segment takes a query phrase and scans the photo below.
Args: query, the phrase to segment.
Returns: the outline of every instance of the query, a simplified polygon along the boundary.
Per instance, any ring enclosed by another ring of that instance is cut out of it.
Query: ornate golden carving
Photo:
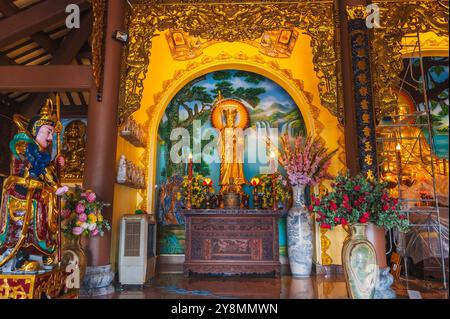
[[[206,40],[235,41],[255,40],[261,37],[265,31],[275,30],[290,27],[298,27],[311,38],[314,68],[319,80],[319,92],[322,104],[328,108],[332,114],[341,118],[341,111],[340,102],[337,97],[337,58],[335,40],[336,34],[334,25],[329,23],[334,19],[334,1],[326,1],[314,2],[308,1],[245,3],[238,2],[230,3],[205,3],[201,4],[171,3],[163,3],[153,0],[134,0],[132,4],[129,17],[129,34],[130,38],[126,60],[127,69],[124,90],[124,96],[119,106],[119,123],[126,117],[139,108],[144,88],[143,84],[148,68],[150,51],[152,44],[151,40],[156,30],[174,29],[183,31]]]
[[[398,87],[401,80],[398,76],[402,70],[403,66],[402,56],[401,52],[402,48],[402,39],[404,35],[422,33],[431,31],[440,36],[444,36],[448,37],[448,24],[449,16],[448,1],[443,1],[431,0],[431,1],[387,2],[375,2],[380,8],[380,16],[381,28],[374,28],[373,52],[372,53],[373,58],[374,83],[376,96],[375,100],[376,114],[379,120],[381,116],[397,111]]]
[[[343,125],[339,123],[337,126],[338,128],[341,133],[339,136],[338,141],[337,141],[340,148],[339,152],[338,153],[338,158],[345,169],[346,167],[346,163],[345,144],[345,138],[344,129]]]
[[[30,279],[26,279],[24,283],[24,285],[12,285],[10,284],[8,279],[6,278],[0,278],[3,282],[0,282],[0,299],[32,299],[33,296],[31,292],[29,292],[25,291],[24,287],[25,285],[29,285],[31,284],[31,280]]]
[[[420,41],[422,51],[428,51],[427,54],[431,51],[439,52],[448,52],[449,46],[449,37],[429,38],[423,40],[421,36],[421,43]],[[417,48],[413,49],[416,45],[416,39],[410,38],[406,38],[402,40],[402,44],[403,42],[402,53],[405,57],[405,55],[413,54],[417,55]]]
[[[44,296],[47,298],[53,298],[57,297],[62,293],[65,286],[65,279],[68,275],[61,269],[58,268],[48,272],[40,274],[0,274],[0,299],[40,299]]]
[[[321,257],[322,265],[331,265],[333,261],[331,257],[327,254],[327,250],[328,250],[331,244],[331,242],[326,235],[326,234],[328,230],[323,228],[320,228],[320,232],[321,234],[320,238],[321,246]]]
[[[55,271],[50,274],[44,281],[43,279],[34,292],[34,298],[40,299],[43,294],[48,298],[52,298],[56,297],[60,295],[65,285],[65,281],[67,274],[62,270],[58,271]]]
[[[358,6],[346,6],[347,16],[349,20],[360,19],[365,19],[368,15],[366,11],[366,7],[362,5],[358,5]]]
[[[73,179],[77,180],[83,178],[85,157],[86,125],[83,121],[78,120],[74,120],[69,123],[66,127],[64,133],[64,141],[62,151],[62,153],[65,159],[65,166],[63,170],[63,179]]]
[[[92,49],[92,61],[93,75],[96,87],[98,91],[102,91],[103,77],[104,51],[105,18],[106,6],[106,0],[92,0],[93,22],[91,51]]]
[[[265,55],[277,58],[289,58],[295,46],[299,33],[300,32],[292,28],[286,28],[286,29],[271,31],[265,31],[260,39],[254,40],[245,40],[243,42],[251,45],[259,49],[259,52]],[[173,59],[183,61],[193,59],[199,56],[203,53],[203,49],[219,42],[220,41],[212,40],[208,41],[198,37],[193,36],[181,30],[170,30],[164,33]]]

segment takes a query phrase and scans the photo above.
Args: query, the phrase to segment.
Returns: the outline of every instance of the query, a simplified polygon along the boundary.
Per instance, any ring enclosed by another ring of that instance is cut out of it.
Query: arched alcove
[[[313,128],[308,129],[303,114],[308,118],[308,104],[305,104],[306,99],[300,90],[295,91],[301,96],[297,101],[280,85],[265,75],[236,68],[222,68],[217,70],[206,72],[189,81],[167,99],[168,103],[158,111],[158,120],[151,124],[152,128],[157,125],[157,134],[150,134],[158,138],[153,143],[156,147],[156,156],[153,160],[154,182],[158,186],[154,191],[155,202],[153,207],[160,225],[160,254],[183,254],[184,225],[181,213],[181,202],[175,199],[177,195],[168,180],[171,176],[182,176],[187,174],[187,164],[183,161],[175,164],[171,159],[169,152],[179,141],[178,137],[176,141],[170,141],[170,134],[176,128],[186,130],[193,134],[193,121],[197,120],[203,132],[213,129],[210,121],[211,111],[219,88],[225,98],[232,98],[240,100],[245,106],[248,112],[250,119],[249,127],[252,129],[247,140],[243,165],[246,180],[264,173],[268,166],[265,148],[266,139],[256,138],[257,129],[265,135],[271,127],[280,135],[286,133],[290,136],[304,135]],[[195,164],[195,172],[205,177],[211,177],[217,192],[220,172],[220,160],[210,163],[202,162]],[[286,246],[285,237],[285,219],[280,219],[280,254],[285,255]],[[251,188],[245,185],[244,189],[250,196]],[[261,142],[264,146],[263,158],[261,158]],[[259,142],[253,144],[249,141],[253,138]],[[189,139],[200,139],[195,134]]]

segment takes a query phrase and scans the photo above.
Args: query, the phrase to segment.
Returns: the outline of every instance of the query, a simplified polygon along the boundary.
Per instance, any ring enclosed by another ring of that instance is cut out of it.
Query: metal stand
[[[416,45],[404,45],[403,47],[414,47],[410,57],[419,59],[421,78],[414,80],[417,86],[405,81],[406,76],[412,67],[410,63],[401,82],[400,93],[405,85],[413,86],[423,94],[424,108],[413,113],[401,114],[401,111],[393,115],[389,115],[387,120],[381,122],[377,127],[377,148],[382,176],[396,176],[399,201],[402,211],[408,218],[411,227],[410,232],[404,238],[414,232],[427,233],[428,244],[431,248],[430,238],[438,236],[440,255],[439,261],[442,274],[443,289],[447,289],[447,283],[443,240],[439,206],[436,189],[436,172],[435,163],[437,159],[434,147],[433,131],[430,108],[427,92],[428,84],[423,65],[423,61],[420,43],[420,36],[418,32],[416,35],[405,36],[405,38],[416,38]],[[402,191],[402,182],[404,177],[415,172],[418,168],[426,173],[432,184],[432,191],[431,198],[409,198]],[[405,277],[407,288],[409,279],[407,260],[409,248],[405,246],[403,251],[398,252],[402,255],[404,262]],[[422,222],[416,223],[411,220],[411,213],[415,216],[424,216],[419,218]],[[424,134],[423,129],[428,130],[428,138]],[[444,167],[444,175],[448,174]],[[437,231],[432,229],[437,227]]]

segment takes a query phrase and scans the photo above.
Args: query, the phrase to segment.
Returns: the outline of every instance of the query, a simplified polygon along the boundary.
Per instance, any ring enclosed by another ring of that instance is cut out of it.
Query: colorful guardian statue
[[[15,273],[40,273],[52,270],[56,263],[56,256],[58,245],[58,213],[56,196],[61,195],[67,191],[67,186],[60,187],[57,177],[57,170],[64,166],[64,158],[58,155],[53,162],[51,155],[53,136],[55,129],[60,131],[61,125],[53,115],[53,104],[51,100],[47,100],[39,115],[34,117],[29,121],[19,115],[14,115],[14,121],[20,131],[9,144],[13,155],[11,175],[4,181],[0,211],[0,274]]]

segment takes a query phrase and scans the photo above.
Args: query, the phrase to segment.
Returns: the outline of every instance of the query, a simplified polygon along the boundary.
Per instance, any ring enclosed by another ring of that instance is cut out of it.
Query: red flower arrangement
[[[320,198],[312,196],[312,203],[309,207],[310,212],[317,214],[316,221],[319,222],[322,228],[330,229],[337,225],[345,225],[353,223],[365,223],[372,222],[377,226],[389,229],[395,227],[401,231],[407,231],[408,227],[408,219],[406,215],[400,213],[397,199],[390,197],[387,191],[387,184],[378,181],[370,182],[361,174],[351,178],[348,173],[345,175],[339,174],[332,185],[333,191],[329,192]]]

